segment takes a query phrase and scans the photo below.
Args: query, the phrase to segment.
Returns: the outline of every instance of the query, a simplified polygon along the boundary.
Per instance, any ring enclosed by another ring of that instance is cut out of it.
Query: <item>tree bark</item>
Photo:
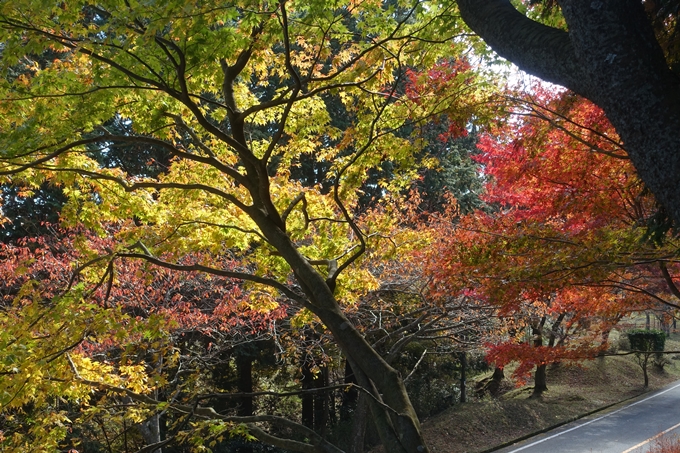
[[[302,256],[280,225],[267,215],[267,211],[263,205],[258,209],[251,209],[249,213],[271,245],[272,244],[291,267],[300,286],[309,302],[306,307],[316,315],[328,328],[349,362],[360,385],[373,393],[368,403],[385,450],[391,453],[425,453],[429,451],[424,441],[418,418],[408,396],[402,379],[398,372],[385,361],[370,345],[343,313],[324,277]]]
[[[368,403],[366,400],[367,396],[361,393],[358,397],[357,403],[352,422],[352,427],[351,438],[349,448],[349,453],[363,453],[364,449],[365,435],[367,422],[368,408]]]
[[[325,391],[316,393],[309,393],[301,395],[302,405],[302,424],[308,427],[323,435],[328,419],[328,397]],[[320,389],[328,385],[328,374],[327,367],[323,366],[319,372],[315,374],[312,370],[311,364],[307,361],[302,363],[302,377],[301,382],[303,390]]]
[[[547,391],[546,363],[537,364],[535,375],[533,392],[530,398],[540,398],[543,392]],[[545,324],[546,318],[544,315],[539,323],[532,327],[533,343],[534,348],[543,346],[543,334],[542,330]]]
[[[160,414],[156,413],[147,420],[143,422],[139,425],[139,430],[144,440],[147,445],[160,444],[161,440],[160,421]],[[162,453],[162,448],[157,448],[159,449],[155,449],[150,453]]]
[[[457,0],[463,20],[500,55],[514,63],[525,71],[550,82],[564,86],[589,99],[602,108],[616,129],[639,175],[676,223],[680,224],[680,119],[680,79],[670,70],[639,0],[608,0],[596,1],[558,0],[568,27],[568,32],[544,26],[523,16],[506,0]]]
[[[353,386],[342,393],[342,401],[340,409],[340,421],[347,421],[353,419],[353,414],[357,409],[357,401],[359,394],[357,389]],[[345,360],[345,369],[344,384],[357,384],[357,382],[352,369],[347,360]]]
[[[306,393],[301,396],[301,416],[302,424],[312,429],[314,428],[314,399],[312,394]],[[306,361],[302,363],[301,372],[301,386],[303,390],[308,390],[313,388],[313,380],[314,378],[309,363]]]
[[[236,356],[236,363],[238,379],[238,390],[242,393],[248,394],[253,392],[253,379],[252,372],[253,358],[244,354]],[[240,404],[238,410],[238,416],[249,416],[253,415],[253,400],[252,396],[244,396],[240,398]]]
[[[328,424],[329,413],[328,396],[328,392],[319,392],[314,394],[314,430],[323,435],[324,435]],[[328,369],[324,364],[318,374],[314,376],[314,387],[318,389],[328,386]]]
[[[537,366],[535,376],[534,388],[532,393],[531,398],[539,398],[542,396],[543,392],[547,391],[547,364],[542,364]]]
[[[466,376],[467,360],[467,356],[466,352],[461,352],[460,355],[461,370],[460,385],[460,403],[466,403]]]

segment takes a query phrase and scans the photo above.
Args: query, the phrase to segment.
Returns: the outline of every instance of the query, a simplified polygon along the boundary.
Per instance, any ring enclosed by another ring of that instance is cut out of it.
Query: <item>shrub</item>
[[[625,335],[620,335],[620,336],[618,340],[618,349],[624,351],[630,351],[631,347],[630,342],[627,336]]]
[[[656,360],[655,361],[657,366],[663,367],[664,362],[662,352],[665,348],[665,344],[666,334],[660,330],[655,330],[635,329],[626,333],[630,342],[631,351],[632,350],[647,352],[660,351],[655,353]]]
[[[671,437],[662,437],[656,440],[655,440],[654,444],[650,447],[647,453],[680,453],[680,440],[676,435]]]
[[[635,351],[635,356],[638,363],[642,369],[644,377],[644,387],[647,388],[649,381],[647,369],[650,357],[654,354],[656,358],[654,363],[658,368],[662,369],[666,362],[663,356],[663,351],[665,347],[665,332],[658,330],[652,330],[636,329],[626,332],[631,346],[631,351]]]
[[[665,340],[666,336],[663,331],[659,330],[633,329],[635,330],[628,331],[627,334],[630,344],[631,350],[648,351],[663,351],[665,347]]]

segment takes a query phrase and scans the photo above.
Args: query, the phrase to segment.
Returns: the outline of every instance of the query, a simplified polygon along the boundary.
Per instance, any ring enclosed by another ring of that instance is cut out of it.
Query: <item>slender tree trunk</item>
[[[342,393],[342,402],[340,408],[340,421],[347,421],[352,419],[353,412],[356,410],[358,397],[359,395],[358,390],[353,386]],[[357,382],[352,369],[348,361],[345,359],[345,367],[344,384],[357,384]]]
[[[314,430],[323,435],[327,427],[328,421],[328,397],[327,392],[323,391],[314,394]],[[320,389],[326,387],[328,384],[328,369],[326,366],[322,366],[319,373],[314,376],[314,388]]]
[[[532,394],[529,398],[540,398],[543,392],[547,391],[546,363],[538,364],[537,366],[534,379],[535,383]],[[546,317],[544,316],[539,324],[532,328],[533,342],[534,347],[539,347],[543,346],[543,339],[542,330],[545,323]]]
[[[249,355],[246,351],[236,355],[237,381],[238,391],[242,393],[252,393],[254,389],[253,382],[253,357]],[[240,416],[250,416],[254,414],[253,396],[244,396],[240,398],[237,414]],[[253,448],[250,441],[238,449],[238,453],[253,453]]]
[[[236,361],[238,380],[238,390],[242,393],[253,393],[253,377],[252,373],[253,369],[253,358],[246,355],[238,355]],[[240,399],[238,411],[238,416],[249,416],[253,415],[253,400],[252,396],[245,396]]]
[[[461,370],[460,387],[460,402],[465,404],[466,400],[466,376],[467,360],[467,356],[466,352],[461,352],[460,355]]]
[[[147,420],[139,425],[139,430],[142,435],[144,442],[148,445],[156,444],[161,442],[160,421],[160,414],[155,414]],[[162,449],[158,448],[149,453],[162,453]]]
[[[352,422],[351,442],[349,449],[349,453],[363,453],[364,451],[365,434],[367,425],[368,407],[367,396],[364,394],[359,394]]]
[[[304,425],[323,435],[328,422],[328,397],[327,392],[320,391],[313,393],[306,393],[301,396],[302,404],[302,421]],[[328,385],[328,367],[322,366],[319,372],[314,373],[310,363],[306,361],[302,365],[302,377],[301,382],[303,390],[322,389]]]
[[[302,409],[301,417],[303,425],[314,430],[314,396],[310,393],[303,393],[301,397]],[[314,378],[310,364],[306,361],[304,361],[301,368],[302,377],[301,380],[301,385],[303,390],[309,390],[314,388]]]

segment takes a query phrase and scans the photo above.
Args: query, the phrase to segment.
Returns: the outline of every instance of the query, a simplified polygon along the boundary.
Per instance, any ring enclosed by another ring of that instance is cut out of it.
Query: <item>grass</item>
[[[658,389],[680,378],[680,355],[670,354],[670,363],[661,371],[650,365],[650,389],[643,389],[643,374],[633,356],[614,356],[595,359],[577,366],[564,364],[548,367],[548,390],[541,399],[527,399],[531,392],[531,382],[527,386],[514,388],[497,399],[483,399],[456,406],[423,422],[424,435],[432,453],[479,453],[519,438],[565,422],[594,411],[639,395],[646,391]],[[666,341],[666,350],[680,350],[680,335],[674,334]],[[658,449],[655,453],[680,452],[680,450]]]

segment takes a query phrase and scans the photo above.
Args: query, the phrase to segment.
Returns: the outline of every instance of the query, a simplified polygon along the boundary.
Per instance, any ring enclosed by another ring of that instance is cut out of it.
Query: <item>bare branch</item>
[[[241,280],[247,281],[273,287],[292,300],[306,306],[308,301],[287,286],[273,279],[262,277],[248,273],[224,270],[198,264],[184,265],[168,262],[145,254],[133,253],[118,253],[116,256],[124,258],[142,259],[155,265],[168,269],[186,272],[193,271],[198,271],[213,275]]]

